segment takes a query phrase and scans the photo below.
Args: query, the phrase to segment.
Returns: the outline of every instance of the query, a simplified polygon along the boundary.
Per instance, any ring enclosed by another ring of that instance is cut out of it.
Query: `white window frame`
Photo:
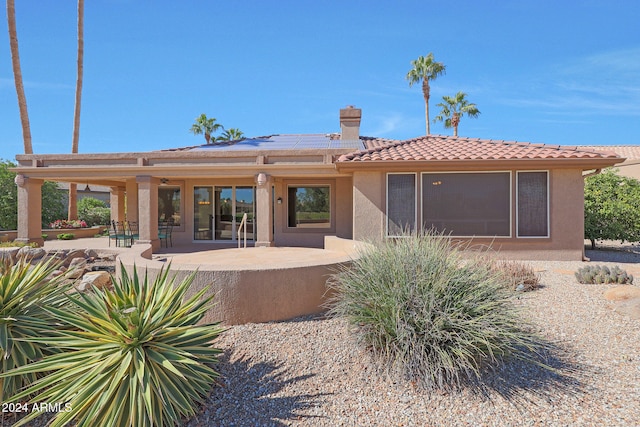
[[[393,235],[389,234],[389,175],[414,175],[414,213],[413,230],[418,231],[418,225],[419,195],[418,197],[419,189],[417,179],[417,172],[390,172],[386,174],[385,182],[386,180],[385,191],[385,237],[397,238],[400,237],[409,237],[402,235]]]
[[[471,239],[476,238],[507,239],[513,238],[513,211],[514,207],[513,202],[513,170],[493,170],[489,171],[477,170],[475,171],[439,171],[421,172],[420,182],[421,186],[420,193],[420,226],[424,227],[424,212],[423,205],[424,191],[422,191],[422,184],[424,181],[424,175],[459,174],[499,173],[508,174],[509,175],[509,189],[508,193],[509,205],[509,235],[456,235],[452,234],[446,236],[457,238]]]

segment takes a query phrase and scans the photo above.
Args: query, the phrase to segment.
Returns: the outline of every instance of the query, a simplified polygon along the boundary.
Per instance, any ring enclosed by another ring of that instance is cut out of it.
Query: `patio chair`
[[[115,240],[116,247],[130,247],[132,243],[132,239],[130,234],[127,231],[123,222],[117,222],[112,219],[112,226],[109,233],[109,246],[112,239]]]
[[[172,230],[174,224],[172,218],[167,221],[162,221],[159,225],[158,233],[158,237],[161,242],[161,248],[164,241],[164,247],[172,246]]]
[[[139,240],[139,226],[137,221],[127,221],[127,229],[128,229],[132,244],[137,240]]]

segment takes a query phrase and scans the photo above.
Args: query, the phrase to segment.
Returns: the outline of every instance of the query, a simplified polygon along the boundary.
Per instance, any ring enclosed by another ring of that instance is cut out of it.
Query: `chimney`
[[[359,140],[359,131],[361,119],[361,109],[355,108],[351,104],[345,108],[340,110],[340,118],[341,136],[341,140]]]

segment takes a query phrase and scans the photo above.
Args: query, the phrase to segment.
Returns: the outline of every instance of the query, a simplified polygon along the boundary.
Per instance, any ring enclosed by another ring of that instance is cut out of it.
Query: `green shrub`
[[[536,336],[528,331],[511,299],[513,293],[506,290],[499,276],[480,260],[463,258],[446,237],[438,234],[425,233],[393,240],[389,239],[364,252],[348,267],[344,267],[329,279],[329,286],[335,292],[329,303],[331,315],[345,317],[354,326],[359,340],[373,351],[374,358],[390,373],[399,373],[411,381],[426,388],[442,388],[457,387],[468,381],[479,380],[485,368],[495,367],[507,357],[531,361],[543,345]]]
[[[85,197],[78,201],[78,216],[84,219],[88,226],[107,225],[110,221],[110,210],[104,201],[91,197]]]
[[[5,242],[0,242],[0,247],[20,247],[27,246],[35,248],[39,247],[39,245],[35,242],[26,243],[22,242],[12,241],[9,241]]]
[[[75,309],[60,310],[52,308],[48,310],[62,325],[73,325],[74,331],[62,331],[40,340],[59,348],[61,353],[47,357],[26,367],[2,374],[0,378],[19,374],[51,371],[46,377],[14,397],[13,402],[38,392],[40,394],[30,403],[55,402],[70,410],[57,413],[49,425],[56,426],[71,424],[82,426],[133,426],[172,425],[179,424],[182,418],[194,415],[199,402],[204,400],[218,375],[210,365],[217,361],[218,350],[210,343],[222,332],[217,324],[197,324],[211,305],[211,298],[203,299],[206,288],[187,300],[185,294],[193,281],[195,272],[175,286],[175,276],[169,278],[168,270],[160,272],[154,281],[150,282],[146,274],[142,280],[135,271],[130,277],[122,266],[121,277],[112,290],[96,289],[90,293],[70,294],[66,296]],[[31,412],[19,424],[28,422],[40,414]]]
[[[509,289],[525,292],[534,290],[539,288],[540,284],[540,280],[539,275],[534,272],[533,268],[529,265],[518,261],[500,260],[492,263],[491,267],[502,279],[505,285]]]
[[[624,270],[617,266],[615,266],[610,269],[606,266],[595,265],[593,266],[589,265],[578,269],[575,273],[575,276],[579,283],[586,284],[608,284],[612,283],[623,284],[633,284],[633,275],[629,274]]]
[[[63,293],[69,287],[60,283],[62,276],[51,279],[51,275],[58,265],[52,261],[42,261],[33,266],[22,257],[15,264],[8,258],[1,258],[0,263],[0,356],[1,373],[12,369],[25,366],[49,354],[54,350],[45,342],[35,342],[27,340],[50,334],[54,328],[55,320],[43,307],[60,307],[66,299]],[[32,384],[39,377],[36,373],[28,372],[23,374],[0,379],[0,402],[6,401],[24,387]]]
[[[71,240],[75,238],[75,234],[71,233],[62,233],[57,235],[57,239],[62,240]]]

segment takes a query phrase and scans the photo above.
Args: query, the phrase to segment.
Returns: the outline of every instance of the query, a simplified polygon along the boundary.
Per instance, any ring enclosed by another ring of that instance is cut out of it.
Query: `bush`
[[[50,425],[132,426],[171,425],[179,424],[183,417],[193,416],[198,405],[207,395],[218,375],[210,365],[217,361],[218,350],[210,343],[222,332],[217,324],[197,324],[211,305],[211,298],[202,299],[206,289],[185,300],[185,294],[193,281],[195,272],[175,286],[175,276],[169,279],[168,270],[160,272],[151,284],[146,275],[140,279],[135,269],[131,277],[122,266],[121,278],[112,289],[97,289],[87,294],[68,294],[67,299],[76,308],[64,310],[52,308],[48,310],[61,325],[73,325],[74,331],[61,331],[38,341],[56,346],[62,353],[48,356],[26,367],[0,374],[0,379],[20,374],[52,371],[42,380],[13,397],[12,402],[16,402],[31,394],[40,393],[30,404],[52,402],[58,403],[69,410],[56,413]],[[33,412],[20,421],[21,425],[37,417],[39,413]]]
[[[87,223],[83,220],[70,220],[58,219],[53,222],[49,225],[51,229],[67,229],[86,228],[88,227]]]
[[[611,283],[624,284],[633,284],[633,275],[628,274],[618,266],[615,266],[610,269],[606,266],[597,265],[593,266],[589,265],[581,268],[575,272],[575,276],[580,284],[607,284]]]
[[[104,201],[91,197],[85,197],[78,201],[78,216],[84,219],[89,226],[106,225],[110,222],[110,218],[111,212],[107,205]]]
[[[68,288],[60,283],[63,276],[56,278],[49,278],[58,265],[51,261],[42,261],[33,266],[22,257],[15,264],[8,258],[1,258],[0,263],[0,356],[1,373],[12,369],[25,366],[55,351],[45,342],[35,342],[27,340],[49,335],[54,328],[55,320],[43,307],[60,307],[65,300],[63,292]],[[0,402],[5,402],[23,388],[32,384],[38,377],[37,373],[30,372],[0,379]]]
[[[540,278],[529,265],[516,261],[501,260],[491,264],[491,268],[501,277],[506,287],[511,290],[522,291],[522,292],[531,291],[539,288],[540,284],[539,282]]]
[[[479,380],[485,368],[495,367],[507,357],[530,361],[542,345],[536,336],[527,331],[511,298],[513,293],[506,290],[499,276],[479,260],[463,258],[444,235],[426,233],[382,242],[373,249],[366,251],[348,267],[344,267],[330,278],[329,287],[336,292],[329,303],[331,315],[345,317],[355,326],[359,340],[373,351],[374,358],[390,373],[399,373],[411,381],[426,388],[442,388],[457,387],[468,381]]]
[[[75,238],[75,234],[71,233],[62,233],[57,235],[57,239],[62,240],[71,240]]]

